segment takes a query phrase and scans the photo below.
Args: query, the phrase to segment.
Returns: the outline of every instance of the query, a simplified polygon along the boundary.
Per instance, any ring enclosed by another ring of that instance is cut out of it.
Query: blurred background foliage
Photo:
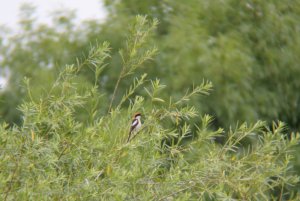
[[[160,22],[157,30],[150,43],[157,46],[159,53],[153,62],[146,64],[144,70],[140,70],[140,74],[147,72],[150,78],[160,77],[161,81],[169,87],[163,96],[167,97],[172,96],[177,97],[193,84],[198,85],[205,79],[212,81],[214,89],[211,95],[206,98],[192,100],[201,112],[213,115],[215,119],[213,123],[215,127],[221,126],[227,128],[234,125],[238,122],[253,122],[259,119],[268,121],[279,120],[285,122],[291,130],[299,130],[300,126],[299,90],[300,86],[300,36],[300,1],[254,0],[241,1],[237,0],[192,0],[183,2],[179,0],[154,0],[150,1],[130,0],[117,1],[105,0],[105,6],[109,13],[105,22],[98,22],[94,20],[86,21],[80,26],[75,26],[73,19],[76,13],[67,11],[53,13],[53,25],[38,24],[34,16],[34,7],[25,4],[20,11],[21,15],[20,22],[21,30],[8,38],[0,38],[0,74],[5,75],[9,74],[8,85],[0,92],[0,121],[5,121],[11,124],[21,124],[20,112],[15,108],[27,98],[26,91],[21,87],[23,78],[27,77],[31,79],[31,92],[33,98],[48,89],[60,70],[65,64],[76,63],[75,58],[81,59],[88,55],[90,44],[96,41],[110,41],[112,49],[109,67],[105,69],[104,75],[98,80],[101,92],[110,96],[120,72],[122,62],[118,50],[125,47],[124,40],[128,34],[128,26],[137,14],[146,15],[152,18],[157,18]],[[83,71],[80,77],[83,88],[94,83],[94,74],[91,69]],[[126,90],[134,77],[126,77],[119,87],[120,92]],[[101,105],[100,110],[107,111],[109,105]],[[121,99],[121,94],[117,94],[116,99]],[[297,167],[300,169],[300,162],[296,162]]]
[[[1,115],[3,119],[11,123],[19,123],[19,113],[14,109],[25,97],[19,84],[25,76],[33,80],[33,93],[39,93],[56,75],[60,67],[74,62],[74,58],[81,58],[87,54],[90,44],[96,41],[111,41],[112,51],[111,65],[100,82],[103,90],[111,94],[122,62],[117,51],[125,45],[123,41],[128,33],[128,23],[138,14],[144,14],[160,20],[159,27],[153,39],[160,52],[153,63],[145,68],[152,78],[159,77],[171,88],[165,96],[180,94],[193,83],[197,85],[205,78],[211,80],[214,85],[214,91],[211,96],[202,101],[194,100],[202,111],[214,115],[216,126],[228,127],[239,121],[254,121],[258,119],[270,120],[281,120],[287,123],[291,129],[299,129],[300,116],[298,91],[300,83],[298,78],[300,74],[299,62],[300,42],[299,34],[300,6],[298,1],[239,1],[235,0],[219,1],[215,0],[211,1],[194,0],[183,3],[179,1],[149,1],[128,0],[124,1],[105,1],[109,14],[105,22],[87,21],[79,27],[75,26],[73,20],[75,12],[54,12],[53,17],[53,25],[37,24],[34,17],[34,7],[25,4],[21,9],[20,22],[22,29],[18,34],[12,36],[1,44],[1,69],[9,69],[10,74],[9,85],[1,94],[1,101],[9,104],[1,104]],[[93,83],[92,73],[87,71],[82,75],[84,81]],[[126,89],[131,79],[123,82],[121,88]]]

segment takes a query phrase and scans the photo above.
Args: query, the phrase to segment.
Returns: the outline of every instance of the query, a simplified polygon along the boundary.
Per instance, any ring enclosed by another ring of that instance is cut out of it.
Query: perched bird
[[[129,142],[132,134],[137,132],[141,127],[142,126],[141,119],[141,113],[136,113],[134,116],[130,129],[130,131],[128,137],[127,142]]]

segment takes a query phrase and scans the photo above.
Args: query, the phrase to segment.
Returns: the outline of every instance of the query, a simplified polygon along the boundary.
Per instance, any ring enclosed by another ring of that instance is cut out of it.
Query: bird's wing
[[[130,130],[128,137],[127,142],[128,143],[130,139],[132,131],[135,129],[138,124],[139,123],[137,119],[134,119],[132,122]]]
[[[135,129],[138,124],[138,120],[136,119],[135,118],[132,122],[130,130],[130,132]]]

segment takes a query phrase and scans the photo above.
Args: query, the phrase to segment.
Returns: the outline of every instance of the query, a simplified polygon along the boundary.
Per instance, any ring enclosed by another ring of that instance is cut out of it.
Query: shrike
[[[142,127],[141,118],[141,113],[136,113],[134,116],[134,118],[131,125],[130,130],[128,137],[127,142],[129,142],[131,137],[133,133],[136,133],[139,129],[140,131],[141,125]]]

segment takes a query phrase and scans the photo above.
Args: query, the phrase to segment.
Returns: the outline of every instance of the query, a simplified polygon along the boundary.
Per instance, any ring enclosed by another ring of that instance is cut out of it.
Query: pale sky
[[[103,6],[102,0],[0,0],[0,26],[5,25],[11,28],[15,29],[18,21],[19,11],[20,5],[23,3],[32,3],[37,9],[37,15],[38,21],[46,22],[46,23],[50,22],[50,15],[53,10],[65,8],[71,9],[75,9],[79,20],[89,19],[94,18],[102,20],[105,18],[106,14],[105,10]]]
[[[36,15],[38,22],[49,23],[51,22],[50,14],[55,10],[59,9],[60,10],[65,8],[69,9],[76,10],[77,18],[78,16],[77,22],[87,19],[98,19],[103,21],[107,14],[102,2],[102,0],[0,0],[0,26],[5,26],[13,30],[18,31],[18,27],[17,25],[19,18],[19,8],[22,3],[30,3],[36,7]],[[6,84],[7,78],[3,77],[2,78],[0,74],[0,90],[4,88]]]

